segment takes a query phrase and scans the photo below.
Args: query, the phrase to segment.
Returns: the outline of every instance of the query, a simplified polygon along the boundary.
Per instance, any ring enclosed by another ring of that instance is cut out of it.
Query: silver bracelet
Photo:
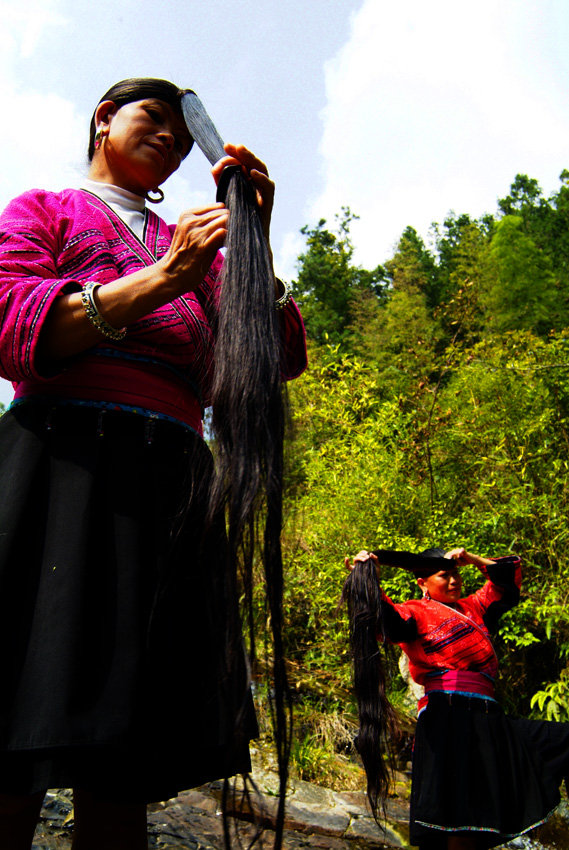
[[[103,318],[96,305],[94,299],[94,292],[102,285],[97,282],[88,282],[81,293],[81,299],[87,317],[91,322],[103,335],[116,341],[121,340],[126,336],[127,329],[125,328],[119,330],[114,328]]]
[[[279,283],[281,283],[284,289],[283,295],[275,301],[275,310],[282,310],[288,304],[292,297],[292,293],[290,285],[286,282],[279,279],[277,279]]]

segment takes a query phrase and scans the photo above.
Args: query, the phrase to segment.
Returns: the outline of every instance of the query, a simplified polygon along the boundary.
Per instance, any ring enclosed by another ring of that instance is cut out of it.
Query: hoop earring
[[[158,188],[149,190],[145,195],[145,199],[149,202],[155,204],[161,203],[164,199],[164,193],[160,187],[156,187]],[[150,192],[153,192],[159,196],[154,198],[150,196]]]

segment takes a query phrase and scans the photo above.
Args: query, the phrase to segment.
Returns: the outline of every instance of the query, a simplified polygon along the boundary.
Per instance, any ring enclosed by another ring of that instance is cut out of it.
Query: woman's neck
[[[111,169],[107,165],[105,160],[96,157],[91,163],[87,176],[89,180],[94,182],[113,186],[121,190],[137,196],[143,199],[145,195],[144,191],[137,186],[125,186],[122,181],[117,180]]]

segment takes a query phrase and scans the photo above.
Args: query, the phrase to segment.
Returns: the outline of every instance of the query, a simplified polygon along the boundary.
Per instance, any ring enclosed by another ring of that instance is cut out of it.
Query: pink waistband
[[[448,671],[437,676],[430,677],[425,683],[425,695],[418,702],[418,708],[419,714],[428,702],[429,694],[434,692],[457,693],[462,695],[494,699],[494,684],[486,675],[473,671],[457,671]]]
[[[87,355],[80,363],[73,364],[51,379],[40,381],[32,379],[20,382],[16,388],[15,399],[34,395],[93,401],[112,402],[130,407],[135,410],[141,408],[165,415],[188,425],[199,434],[203,434],[201,416],[201,404],[188,383],[169,370],[152,364]]]
[[[425,692],[428,693],[434,691],[457,692],[494,698],[494,686],[492,681],[488,677],[481,673],[473,671],[450,670],[438,676],[429,677],[425,683]]]

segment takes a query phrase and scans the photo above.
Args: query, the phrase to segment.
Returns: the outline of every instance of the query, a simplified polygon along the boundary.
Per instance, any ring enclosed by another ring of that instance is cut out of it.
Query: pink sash
[[[425,695],[417,702],[419,711],[427,705],[429,693],[434,692],[459,693],[465,695],[473,695],[479,697],[494,698],[494,686],[492,681],[485,675],[475,671],[451,670],[436,676],[429,677],[425,683]]]

